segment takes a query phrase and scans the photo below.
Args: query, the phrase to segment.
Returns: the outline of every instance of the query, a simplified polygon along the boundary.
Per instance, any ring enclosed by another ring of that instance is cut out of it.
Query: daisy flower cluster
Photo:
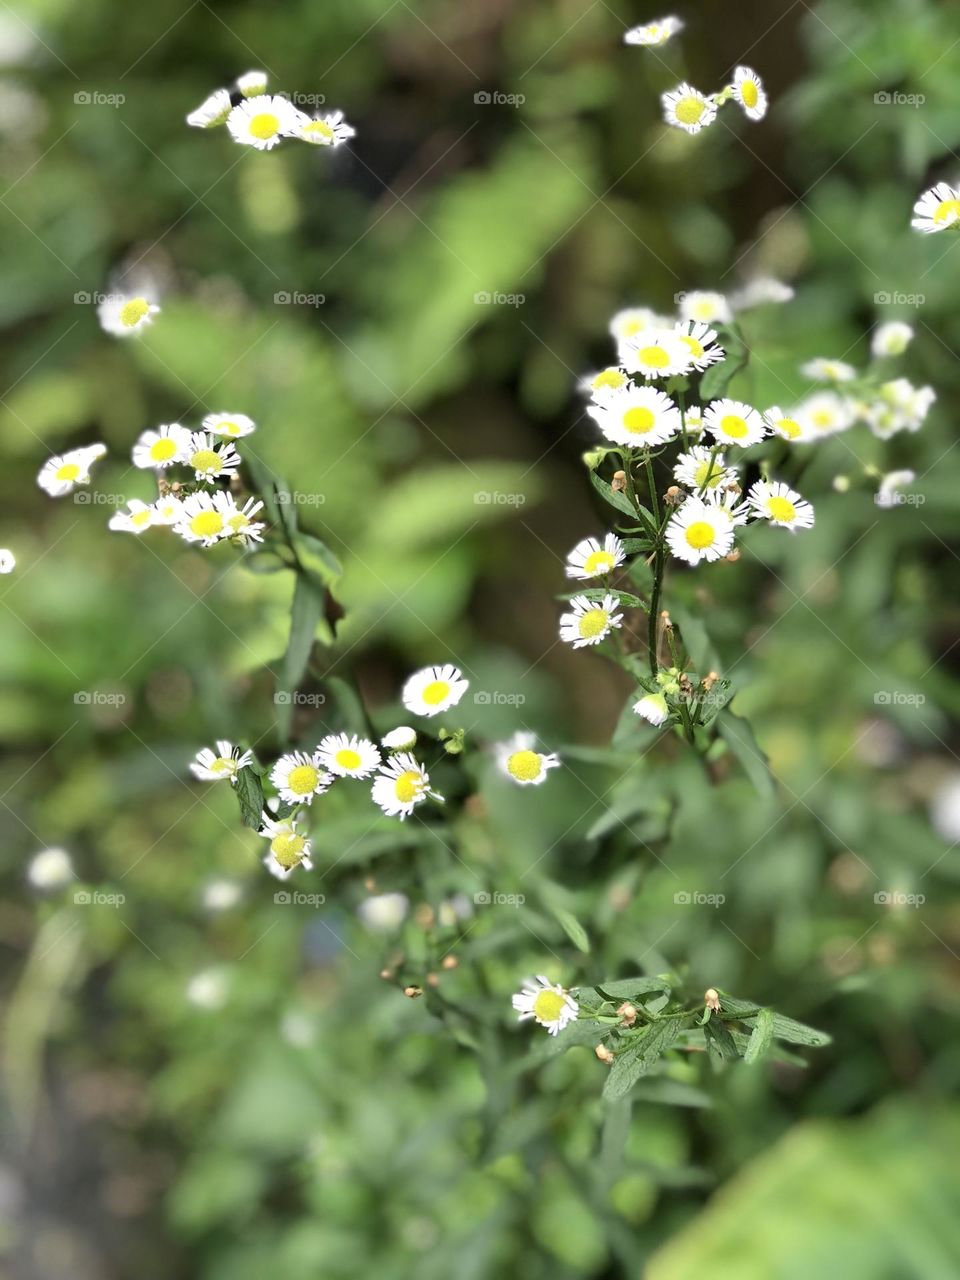
[[[756,121],[763,119],[767,111],[768,99],[761,78],[751,67],[741,65],[735,68],[733,80],[716,94],[705,94],[686,81],[661,96],[664,120],[670,126],[695,134],[714,123],[719,109],[729,101],[735,101],[749,120]]]
[[[284,94],[267,94],[267,75],[260,71],[252,71],[240,76],[231,88],[218,88],[185,118],[189,126],[207,129],[225,125],[235,142],[261,150],[270,150],[286,138],[294,138],[318,146],[338,147],[355,135],[355,131],[344,119],[341,111],[311,116],[299,109]]]

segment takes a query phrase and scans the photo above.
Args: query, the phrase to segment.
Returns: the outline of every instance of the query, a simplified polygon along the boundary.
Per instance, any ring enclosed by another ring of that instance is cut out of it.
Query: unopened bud
[[[666,504],[674,506],[679,505],[684,499],[684,495],[681,489],[677,485],[672,485],[666,491],[664,495],[664,500]]]
[[[421,987],[413,985],[408,985],[403,990],[403,994],[407,997],[413,999],[421,997],[423,995],[423,991]]]
[[[458,958],[454,955],[445,955],[441,962],[441,967],[446,970],[452,970],[457,968],[459,964]]]
[[[721,1008],[720,997],[716,989],[710,988],[704,993],[704,1001],[706,1008],[714,1012],[719,1012]]]
[[[625,492],[627,485],[627,479],[625,471],[621,470],[614,473],[611,483],[611,489],[615,492]]]
[[[631,1027],[636,1023],[638,1015],[636,1007],[631,1002],[625,1002],[620,1005],[616,1011],[623,1025]]]
[[[730,563],[736,563],[740,558],[740,552],[739,548],[735,548],[723,558]]]
[[[383,968],[379,975],[381,979],[388,981],[392,980],[395,976],[395,971],[389,968]]]
[[[662,627],[665,631],[674,629],[669,612],[666,610],[662,610],[660,614],[660,622]]]
[[[613,1063],[615,1059],[615,1055],[605,1046],[601,1043],[596,1045],[595,1050],[595,1054],[599,1061],[603,1062],[604,1064],[609,1065]]]
[[[833,478],[832,485],[833,489],[839,493],[845,493],[849,491],[850,487],[850,480],[848,476],[844,475],[838,475]]]
[[[431,972],[426,975],[426,983],[432,988],[438,987],[440,983],[440,977],[437,973]]]

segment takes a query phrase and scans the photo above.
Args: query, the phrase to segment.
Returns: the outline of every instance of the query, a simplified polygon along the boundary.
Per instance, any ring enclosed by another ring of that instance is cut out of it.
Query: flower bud
[[[627,485],[627,480],[626,473],[622,470],[618,470],[612,478],[611,485],[612,492],[625,492]]]
[[[667,505],[675,506],[681,504],[684,499],[683,491],[677,485],[671,485],[666,491],[664,495],[664,500]]]
[[[714,1012],[719,1012],[721,1008],[719,994],[716,989],[710,988],[704,993],[704,1001],[706,1008]]]
[[[604,1064],[609,1065],[613,1063],[615,1059],[615,1055],[605,1046],[601,1043],[596,1045],[594,1052],[599,1061],[603,1062]]]
[[[459,964],[459,959],[453,954],[444,956],[441,962],[441,967],[446,970],[452,970],[457,968]]]
[[[635,1006],[629,1002],[625,1002],[620,1005],[616,1011],[623,1025],[631,1027],[636,1023],[638,1016],[638,1012]]]
[[[403,994],[408,998],[414,999],[423,996],[423,991],[420,986],[410,985],[403,988]]]

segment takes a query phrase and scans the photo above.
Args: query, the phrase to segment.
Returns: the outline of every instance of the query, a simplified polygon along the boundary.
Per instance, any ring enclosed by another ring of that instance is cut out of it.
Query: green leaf
[[[715,720],[721,736],[742,766],[757,792],[767,799],[775,794],[776,783],[765,756],[757,742],[750,724],[726,707]]]
[[[551,913],[561,926],[572,943],[583,953],[589,953],[591,949],[589,939],[583,927],[572,913],[564,907],[555,905],[548,908]]]
[[[756,1018],[752,1032],[744,1054],[744,1061],[749,1064],[756,1062],[765,1056],[773,1037],[773,1012],[766,1008],[762,1008]]]
[[[778,1013],[773,1013],[771,1020],[772,1036],[785,1042],[816,1047],[822,1047],[831,1043],[832,1038],[826,1033]],[[740,1000],[721,991],[721,1014],[749,1023],[756,1019],[763,1010],[756,1003]]]
[[[646,1075],[680,1035],[682,1018],[669,1018],[653,1024],[628,1047],[619,1054],[611,1067],[603,1088],[603,1096],[608,1101],[613,1101],[626,1095],[637,1080]]]
[[[302,565],[313,573],[327,586],[333,586],[342,575],[342,567],[339,560],[325,543],[314,535],[297,531],[292,538],[296,553]]]
[[[620,979],[598,985],[595,989],[602,998],[617,1002],[647,995],[656,992],[670,992],[671,988],[670,980],[665,976]]]
[[[748,362],[748,354],[744,348],[735,349],[728,348],[725,360],[708,368],[701,379],[699,393],[701,400],[705,405],[709,401],[723,396],[736,375],[746,367]]]
[[[278,679],[277,722],[282,738],[287,739],[292,716],[293,696],[304,676],[318,627],[324,622],[326,592],[312,575],[298,572],[292,605],[289,638]]]
[[[557,596],[559,600],[571,600],[576,596],[585,598],[591,601],[601,601],[607,595],[612,595],[618,598],[620,604],[629,608],[636,608],[647,609],[647,603],[639,597],[631,593],[612,587],[608,588],[591,588],[583,591]]]
[[[608,505],[636,521],[638,514],[638,510],[631,502],[624,492],[612,489],[611,485],[600,477],[596,472],[590,471],[590,477],[592,485]]]
[[[254,830],[258,830],[261,824],[264,803],[264,799],[260,776],[257,770],[250,766],[244,766],[236,775],[234,787],[240,807],[242,824]]]
[[[293,567],[291,560],[287,559],[277,550],[269,549],[255,552],[244,557],[241,564],[247,571],[257,574],[270,574]]]

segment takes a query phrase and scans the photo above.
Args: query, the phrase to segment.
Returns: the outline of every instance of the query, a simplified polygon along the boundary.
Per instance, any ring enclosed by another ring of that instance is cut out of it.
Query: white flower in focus
[[[27,868],[27,880],[34,888],[44,891],[59,889],[70,883],[75,877],[72,861],[66,850],[57,847],[42,850],[32,858]]]
[[[618,611],[620,598],[607,593],[600,601],[594,601],[583,595],[575,596],[569,603],[571,610],[560,617],[559,638],[576,649],[601,643],[613,629],[622,627],[623,617]]]
[[[374,772],[381,763],[380,753],[375,744],[367,739],[342,733],[334,735],[327,735],[320,742],[317,748],[317,753],[324,768],[336,775],[343,777],[363,778]]]
[[[805,438],[805,429],[797,419],[788,415],[778,406],[774,406],[764,412],[763,417],[765,423],[771,432],[787,440],[796,442]]]
[[[89,484],[91,464],[105,454],[106,448],[102,443],[72,450],[63,455],[56,455],[47,460],[37,476],[37,484],[53,497],[60,497],[72,491],[77,484]]]
[[[209,547],[224,538],[232,536],[233,531],[227,523],[222,512],[215,501],[215,495],[204,492],[189,495],[182,502],[179,518],[173,527],[176,534],[188,542],[198,542],[205,547]]]
[[[623,39],[625,44],[645,47],[661,45],[684,28],[684,22],[675,16],[669,16],[664,18],[634,27],[625,32]]]
[[[904,353],[914,337],[914,331],[912,327],[904,322],[892,321],[879,326],[875,331],[871,340],[871,353],[876,358],[886,358],[898,356]]]
[[[671,714],[665,697],[662,693],[647,693],[633,705],[633,712],[653,725],[658,727],[665,723]]]
[[[263,862],[272,875],[284,881],[297,869],[312,870],[310,841],[297,825],[302,815],[298,812],[282,819],[274,820],[264,814],[259,835],[270,841],[269,850]]]
[[[693,357],[690,347],[672,327],[668,330],[654,330],[620,342],[618,352],[619,360],[629,372],[639,374],[646,380],[663,379],[688,372],[693,366]]]
[[[811,528],[814,524],[814,510],[811,504],[783,482],[758,480],[750,489],[747,495],[747,503],[755,515],[794,532],[799,529]]]
[[[228,90],[221,88],[216,90],[197,108],[186,116],[186,123],[192,127],[209,128],[221,125],[227,120],[231,110],[231,98]]]
[[[267,74],[259,69],[245,73],[236,79],[236,88],[244,98],[256,97],[265,93],[268,81]]]
[[[232,109],[226,121],[227,127],[236,142],[262,150],[272,149],[286,136],[292,136],[309,118],[281,96],[261,94],[244,100]]]
[[[606,403],[588,407],[587,412],[597,423],[606,439],[618,444],[636,447],[649,447],[669,441],[680,431],[681,415],[676,405],[664,392],[647,386],[639,387],[632,386],[609,399]]]
[[[681,341],[688,349],[691,367],[702,372],[711,365],[725,360],[725,350],[719,345],[717,332],[704,323],[695,321],[687,321],[677,326],[676,331]]]
[[[704,446],[693,446],[688,452],[679,454],[674,468],[673,475],[677,482],[685,487],[699,491],[724,487],[738,481],[738,472],[736,468],[726,466],[725,455]]]
[[[857,372],[854,367],[843,361],[824,358],[815,358],[802,365],[800,371],[805,376],[815,380],[836,383],[850,381],[856,378]]]
[[[768,101],[761,79],[750,67],[738,66],[734,72],[733,91],[734,99],[740,104],[748,118],[755,121],[762,119],[766,114]]]
[[[232,495],[226,492],[219,491],[213,494],[214,505],[223,517],[226,530],[224,537],[239,537],[248,548],[254,544],[263,541],[263,533],[266,527],[265,523],[252,519],[263,507],[263,502],[253,497],[248,498],[241,509],[238,505]]]
[[[718,442],[744,447],[748,447],[758,442],[768,433],[762,417],[757,410],[743,403],[728,399],[713,401],[706,409],[704,415],[704,426]]]
[[[666,541],[673,555],[692,565],[719,560],[729,554],[733,548],[736,520],[724,506],[693,496],[682,504],[668,522],[666,532]]]
[[[371,797],[387,816],[397,816],[402,820],[411,814],[416,806],[429,798],[441,801],[442,797],[429,789],[429,774],[410,753],[402,752],[391,756],[389,760],[383,763],[371,789]]]
[[[459,703],[470,684],[457,667],[451,664],[425,668],[415,673],[405,682],[401,695],[404,707],[415,714],[431,717],[446,711]]]
[[[945,183],[939,183],[921,195],[914,207],[914,216],[911,222],[913,228],[924,233],[933,233],[949,229],[957,229],[960,224],[960,189]]]
[[[512,997],[512,1008],[518,1012],[520,1022],[533,1018],[540,1025],[545,1027],[551,1035],[556,1035],[579,1016],[578,1000],[559,984],[551,984],[545,976],[539,974],[536,981],[526,980],[520,992]]]
[[[16,566],[16,559],[14,554],[9,548],[0,548],[0,575],[6,575],[12,572]]]
[[[400,726],[386,733],[381,740],[381,745],[389,751],[393,752],[402,751],[411,751],[416,746],[417,738],[416,730],[408,726]]]
[[[217,749],[204,748],[199,751],[190,766],[191,773],[202,780],[213,781],[229,780],[231,784],[235,784],[237,772],[253,762],[253,753],[249,750],[242,750],[227,740],[218,740],[215,745]]]
[[[178,423],[160,425],[157,431],[149,430],[142,432],[133,446],[132,457],[134,465],[141,469],[153,469],[160,470],[185,460],[189,454],[191,441],[191,433]]]
[[[294,136],[314,145],[337,147],[356,135],[356,131],[346,123],[340,110],[330,114],[312,119],[306,118],[294,132]]]
[[[664,121],[671,126],[680,128],[691,134],[695,134],[715,121],[717,110],[714,98],[706,96],[685,81],[674,90],[661,95]]]
[[[242,438],[252,433],[255,429],[255,422],[245,414],[213,413],[205,416],[201,424],[203,430],[212,434],[235,438]]]
[[[136,499],[130,499],[127,503],[128,512],[117,511],[110,519],[108,523],[108,529],[115,531],[124,531],[138,535],[150,528],[154,521],[154,508]]]
[[[495,745],[495,753],[498,766],[503,774],[519,785],[539,785],[544,781],[549,770],[560,766],[560,758],[554,753],[545,754],[535,751],[536,737],[533,733],[518,732],[509,741]]]
[[[581,392],[588,394],[595,403],[605,403],[612,397],[630,385],[630,379],[624,370],[616,366],[611,366],[595,374],[590,375],[580,380],[578,385]]]
[[[588,537],[580,541],[568,555],[565,572],[568,578],[586,580],[609,573],[624,562],[625,553],[622,541],[614,534],[608,533],[601,544],[599,540],[593,537]]]
[[[383,933],[395,931],[405,920],[409,907],[409,900],[405,894],[397,892],[391,892],[370,897],[361,902],[357,908],[357,915],[366,928],[373,932]]]
[[[270,775],[270,781],[287,804],[311,803],[315,795],[323,794],[335,779],[326,771],[318,751],[309,754],[298,751],[282,755],[274,765]]]
[[[148,297],[142,294],[133,296],[121,294],[110,294],[100,302],[97,309],[98,319],[102,329],[115,336],[128,337],[152,322],[153,316],[160,312],[160,307]]]
[[[193,469],[197,480],[210,483],[217,478],[234,476],[239,468],[242,460],[231,443],[217,443],[217,438],[202,432],[196,432],[191,435],[183,460],[185,464]]]
[[[733,318],[729,300],[721,292],[701,291],[688,291],[682,295],[679,305],[679,317],[684,322],[696,322],[710,325],[718,323],[729,324]]]

